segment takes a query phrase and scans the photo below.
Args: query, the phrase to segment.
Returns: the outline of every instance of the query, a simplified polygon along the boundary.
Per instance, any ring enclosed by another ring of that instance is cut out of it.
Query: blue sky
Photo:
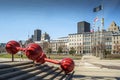
[[[42,33],[47,32],[53,40],[59,37],[64,37],[68,35],[68,34],[77,33],[77,22],[84,21],[91,23],[91,27],[93,25],[93,21],[96,16],[101,17],[102,15],[105,19],[105,29],[107,29],[111,22],[114,21],[116,22],[119,27],[120,25],[120,0],[0,0],[0,43],[3,42],[7,42],[10,40],[26,40],[28,37],[28,35],[32,35],[33,34],[35,29],[41,29],[42,31]],[[102,10],[96,13],[93,12],[93,8],[98,6],[102,3],[104,3],[104,10]]]

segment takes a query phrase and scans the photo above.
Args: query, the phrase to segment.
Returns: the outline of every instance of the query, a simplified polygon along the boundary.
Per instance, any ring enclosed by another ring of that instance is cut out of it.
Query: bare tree
[[[96,45],[92,46],[92,52],[95,57],[96,55],[96,46],[94,46]]]
[[[49,42],[45,42],[47,41],[43,42],[43,46],[42,44],[43,48],[43,49],[46,53],[49,47]]]
[[[60,46],[59,45],[57,53],[60,55],[62,52],[63,54],[63,48],[64,47]]]
[[[120,45],[119,44],[115,44],[114,48],[115,46],[115,51],[114,49],[115,53],[120,53]]]
[[[101,59],[105,57],[106,56],[104,51],[106,50],[106,45],[102,43],[100,43],[99,45],[98,43],[98,48],[99,56]]]

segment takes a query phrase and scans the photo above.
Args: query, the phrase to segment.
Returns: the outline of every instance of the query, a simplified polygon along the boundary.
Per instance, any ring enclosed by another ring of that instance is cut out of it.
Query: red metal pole
[[[25,52],[26,48],[17,47],[16,46],[17,50]]]
[[[45,61],[50,62],[56,64],[60,64],[60,62],[58,61],[46,58],[45,57]]]

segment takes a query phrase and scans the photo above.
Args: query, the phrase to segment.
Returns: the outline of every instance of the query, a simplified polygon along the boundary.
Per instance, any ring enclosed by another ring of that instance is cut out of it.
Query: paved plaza
[[[75,69],[74,80],[120,80],[120,60],[100,60],[100,59],[93,56],[83,56],[81,60],[76,60],[75,62],[76,66]]]
[[[75,71],[74,73],[73,80],[120,80],[120,60],[100,60],[100,59],[93,56],[83,56],[81,60],[75,60],[75,68],[74,72]],[[0,61],[10,61],[11,59],[0,58]],[[28,61],[26,60],[30,61],[27,59],[22,59],[24,60],[20,59],[15,59],[15,61]],[[49,64],[53,65],[54,64],[48,63]],[[55,64],[54,66],[56,66]]]

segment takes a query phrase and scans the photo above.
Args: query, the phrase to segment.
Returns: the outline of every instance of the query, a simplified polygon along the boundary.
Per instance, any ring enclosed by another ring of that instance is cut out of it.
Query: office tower
[[[36,41],[41,41],[41,30],[40,29],[36,29],[35,31],[34,29],[34,33],[33,40]]]
[[[77,33],[90,32],[90,23],[89,23],[85,21],[81,21],[83,22],[78,22],[77,25]]]
[[[50,41],[50,37],[48,33],[47,35],[46,31],[43,35],[42,33],[41,40],[43,41],[47,40]]]

